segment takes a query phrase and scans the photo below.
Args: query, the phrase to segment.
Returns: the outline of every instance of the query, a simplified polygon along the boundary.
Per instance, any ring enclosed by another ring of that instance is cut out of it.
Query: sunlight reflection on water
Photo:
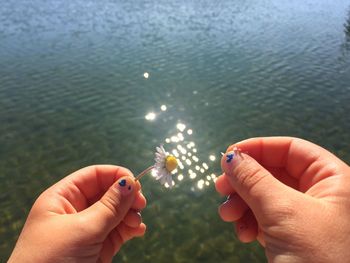
[[[1,2],[0,15],[0,135],[1,204],[0,231],[0,261],[5,263],[24,222],[24,216],[39,193],[64,175],[79,168],[96,163],[115,163],[139,170],[153,160],[153,148],[163,142],[170,154],[176,152],[181,163],[174,178],[176,184],[172,190],[164,189],[151,179],[142,181],[150,205],[142,213],[148,228],[146,240],[134,240],[119,252],[115,262],[263,262],[264,254],[261,249],[252,250],[240,245],[217,216],[217,205],[221,200],[212,184],[220,171],[220,151],[232,143],[249,137],[275,135],[290,135],[304,138],[323,145],[349,162],[350,122],[342,121],[348,119],[350,92],[350,37],[349,1],[310,0],[284,1],[138,1],[69,1],[9,0]]]
[[[173,178],[173,186],[178,186],[186,177],[193,181],[193,187],[191,187],[191,191],[202,190],[212,183],[216,181],[217,176],[213,171],[213,167],[210,166],[210,162],[214,162],[217,157],[213,154],[209,154],[207,158],[209,165],[206,161],[202,161],[202,158],[198,156],[197,151],[196,144],[193,137],[193,129],[189,127],[189,124],[186,124],[178,120],[176,124],[171,131],[170,136],[164,139],[163,145],[169,155],[170,153],[177,158],[178,164],[178,169],[176,169],[172,172]],[[162,112],[149,112],[145,115],[145,119],[149,121],[161,120],[164,115],[160,113],[167,111],[167,106],[163,103],[160,107]],[[165,184],[166,189],[170,187],[166,182]],[[153,170],[152,173],[154,178],[156,175]]]

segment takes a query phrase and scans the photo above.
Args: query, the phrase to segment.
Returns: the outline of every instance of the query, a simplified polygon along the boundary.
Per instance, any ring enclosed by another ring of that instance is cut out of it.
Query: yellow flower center
[[[177,160],[174,156],[170,155],[166,157],[165,163],[166,169],[170,172],[176,169],[178,165]]]

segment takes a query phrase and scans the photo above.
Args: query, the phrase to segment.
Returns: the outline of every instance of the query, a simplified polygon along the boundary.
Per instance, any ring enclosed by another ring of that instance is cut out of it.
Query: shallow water
[[[148,206],[143,212],[143,218],[148,227],[146,237],[128,243],[116,257],[115,262],[265,262],[263,250],[256,244],[244,245],[239,243],[233,233],[232,226],[219,220],[216,207],[223,199],[214,191],[213,180],[220,172],[218,161],[220,151],[224,151],[229,144],[251,136],[285,135],[302,137],[313,141],[331,150],[346,161],[350,163],[350,121],[350,2],[321,0],[285,1],[276,0],[248,1],[150,1],[98,1],[8,0],[1,3],[0,14],[0,261],[6,260],[21,229],[28,211],[38,194],[50,185],[71,172],[90,164],[107,163],[123,165],[137,173],[152,163],[154,147],[161,143],[170,151],[182,145],[191,164],[184,163],[183,177],[171,191],[155,184],[151,176],[143,179],[143,190],[148,200]],[[155,120],[149,120],[144,117],[151,113],[155,113]],[[210,154],[216,156],[215,162],[209,159]],[[194,147],[186,146],[193,141]]]

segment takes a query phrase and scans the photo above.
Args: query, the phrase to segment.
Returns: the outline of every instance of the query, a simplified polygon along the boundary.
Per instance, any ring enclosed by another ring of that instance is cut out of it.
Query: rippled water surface
[[[350,2],[321,0],[201,1],[154,1],[150,0],[132,1],[102,0],[98,1],[8,0],[0,4],[0,261],[5,261],[12,249],[30,207],[40,192],[69,173],[90,164],[107,163],[123,165],[137,173],[152,163],[154,147],[163,142],[168,151],[177,150],[184,167],[175,177],[176,186],[170,190],[155,184],[150,175],[142,180],[144,193],[148,200],[148,206],[143,212],[143,218],[148,227],[146,237],[128,243],[116,257],[115,262],[265,262],[263,250],[256,244],[244,245],[237,242],[232,226],[219,220],[216,207],[223,199],[214,190],[213,181],[220,172],[218,160],[220,151],[224,151],[229,144],[251,136],[288,135],[302,137],[320,144],[334,152],[346,161],[350,163],[350,102]]]

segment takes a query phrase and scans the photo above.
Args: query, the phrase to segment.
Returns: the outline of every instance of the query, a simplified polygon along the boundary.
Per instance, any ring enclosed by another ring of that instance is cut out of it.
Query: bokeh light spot
[[[148,113],[146,116],[145,114],[145,119],[149,121],[151,121],[155,120],[156,116],[157,115],[153,112]]]

